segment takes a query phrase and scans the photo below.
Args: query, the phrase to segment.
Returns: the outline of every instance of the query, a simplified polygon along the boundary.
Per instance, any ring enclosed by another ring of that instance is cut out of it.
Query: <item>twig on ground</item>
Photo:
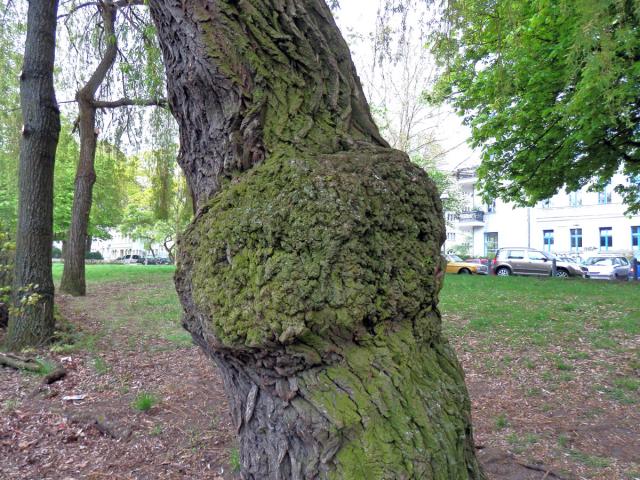
[[[542,472],[545,474],[543,478],[551,477],[560,480],[564,480],[564,478],[555,473],[549,469],[544,467],[517,461],[517,463],[525,468],[536,471]]]

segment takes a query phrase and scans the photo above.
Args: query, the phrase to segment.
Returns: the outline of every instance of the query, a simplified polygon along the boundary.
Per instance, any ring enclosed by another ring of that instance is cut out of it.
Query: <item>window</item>
[[[598,230],[600,230],[600,246],[601,250],[607,250],[613,246],[612,229],[611,227],[602,227]]]
[[[579,191],[575,191],[577,192],[571,192],[569,196],[569,202],[571,207],[577,207],[582,205],[582,199]]]
[[[495,213],[496,211],[496,202],[494,199],[493,201],[487,204],[487,213]]]
[[[598,192],[598,204],[607,204],[611,203],[611,189],[608,185],[604,189]]]
[[[508,259],[512,259],[519,260],[524,259],[524,250],[510,250],[507,257]]]
[[[544,230],[543,233],[543,240],[544,246],[546,251],[551,251],[551,248],[554,243],[554,231],[552,230]]]
[[[631,241],[632,247],[635,247],[636,249],[640,249],[640,226],[632,226],[631,229]]]
[[[580,228],[572,228],[574,229],[570,229],[570,241],[571,249],[577,251],[581,248],[582,248],[582,229]]]
[[[448,232],[447,235],[447,240],[450,241],[455,241],[456,236],[455,232]]]
[[[447,221],[451,223],[455,221],[456,220],[456,216],[455,213],[447,213],[446,215]]]
[[[485,257],[490,255],[495,254],[498,248],[498,232],[488,232],[484,234],[485,246]]]
[[[547,260],[547,258],[544,253],[537,251],[529,251],[528,254],[529,260],[536,261],[543,261]]]

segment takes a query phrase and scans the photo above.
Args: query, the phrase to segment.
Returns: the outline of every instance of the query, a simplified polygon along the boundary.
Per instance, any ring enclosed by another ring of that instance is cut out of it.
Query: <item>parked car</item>
[[[469,258],[464,260],[464,261],[470,263],[475,263],[479,264],[486,265],[488,266],[490,262],[489,259],[485,258]]]
[[[559,255],[555,257],[557,261],[561,261],[579,265],[583,262],[582,261],[580,257],[572,257],[564,255]]]
[[[457,255],[450,254],[446,256],[447,264],[446,271],[447,273],[468,274],[477,274],[484,275],[488,274],[488,267],[479,263],[475,263],[467,262],[463,260]]]
[[[511,248],[501,248],[497,250],[496,257],[493,262],[493,271],[499,276],[519,275],[538,276],[547,276],[551,275],[554,256],[546,252],[524,247],[515,247]],[[577,264],[561,260],[556,258],[556,276],[565,278],[570,277],[585,277],[587,274],[587,269]]]
[[[588,269],[590,278],[612,280],[627,280],[631,266],[629,261],[625,256],[601,255],[597,255],[586,259],[583,265]]]
[[[132,264],[141,263],[144,261],[144,257],[143,257],[139,255],[124,255],[120,260],[121,263],[126,264]]]
[[[169,258],[165,257],[148,256],[144,258],[142,263],[146,265],[167,265],[171,264],[171,262]]]

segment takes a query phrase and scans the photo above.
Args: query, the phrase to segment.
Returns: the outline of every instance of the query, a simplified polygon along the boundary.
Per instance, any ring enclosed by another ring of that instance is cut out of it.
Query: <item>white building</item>
[[[101,253],[104,260],[113,260],[128,255],[133,255],[148,256],[147,251],[142,241],[132,239],[124,236],[117,231],[115,230],[110,232],[111,238],[106,240],[98,239],[93,239],[91,251],[96,251]],[[156,255],[158,254],[156,249]]]
[[[625,215],[626,208],[620,196],[609,186],[604,192],[589,192],[586,187],[580,191],[569,194],[562,192],[552,198],[533,207],[519,207],[497,200],[490,205],[484,204],[475,187],[477,180],[474,168],[458,170],[454,175],[467,200],[468,210],[462,213],[449,224],[445,250],[466,249],[471,256],[489,256],[501,247],[529,247],[556,253],[576,254],[585,257],[598,252],[606,252],[628,254],[640,252],[640,215],[630,216]],[[625,178],[620,174],[612,179],[613,186],[624,182]]]

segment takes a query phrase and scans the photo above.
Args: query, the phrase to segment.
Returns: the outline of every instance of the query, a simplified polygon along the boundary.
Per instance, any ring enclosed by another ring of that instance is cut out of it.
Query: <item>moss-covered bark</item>
[[[241,439],[243,468],[247,478],[451,479],[481,478],[474,457],[468,401],[461,370],[451,349],[441,336],[440,316],[436,306],[443,268],[439,251],[445,230],[434,184],[400,152],[375,148],[363,151],[303,158],[272,158],[226,187],[206,205],[181,240],[177,276],[178,290],[187,309],[185,326],[222,367]]]
[[[175,283],[185,310],[184,325],[221,368],[240,439],[243,478],[251,479],[470,479],[483,478],[474,454],[468,398],[459,364],[441,333],[438,294],[444,274],[440,250],[444,237],[444,223],[437,191],[424,172],[411,164],[405,154],[389,149],[374,125],[347,48],[323,0],[164,0],[150,3],[167,65],[170,103],[181,128],[180,164],[185,171],[198,208],[197,216],[180,240]]]

